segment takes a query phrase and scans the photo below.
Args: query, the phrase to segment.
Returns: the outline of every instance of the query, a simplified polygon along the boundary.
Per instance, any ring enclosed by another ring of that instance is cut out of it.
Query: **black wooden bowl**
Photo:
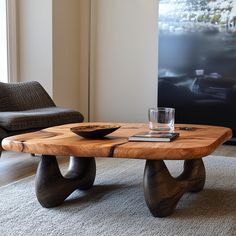
[[[120,126],[118,125],[113,125],[115,124],[109,125],[109,124],[107,125],[82,125],[75,127],[71,128],[70,130],[74,133],[85,138],[101,138],[111,133],[120,128]]]

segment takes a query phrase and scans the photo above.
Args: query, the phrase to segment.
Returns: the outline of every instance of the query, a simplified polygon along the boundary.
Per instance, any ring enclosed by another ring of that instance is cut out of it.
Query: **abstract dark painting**
[[[176,122],[181,123],[189,123],[208,124],[226,126],[232,128],[234,132],[234,137],[236,134],[236,0],[159,0],[159,30],[158,51],[159,55],[158,76],[158,105],[172,107],[176,108]]]

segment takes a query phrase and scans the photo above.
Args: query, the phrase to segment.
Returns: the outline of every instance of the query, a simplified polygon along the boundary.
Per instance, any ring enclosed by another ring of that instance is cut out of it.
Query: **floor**
[[[0,159],[0,187],[11,183],[19,180],[28,176],[35,174],[40,158],[40,156],[32,156],[29,154],[22,153],[6,152],[2,152],[2,155]],[[219,156],[223,156],[236,157],[236,144],[235,146],[229,145],[222,145],[212,154]],[[63,164],[67,162],[67,158],[59,157],[58,160],[59,160],[59,164]]]
[[[36,155],[37,156],[31,156],[31,154],[23,153],[8,152],[4,151],[1,156],[0,161],[0,187],[11,183],[19,180],[28,176],[30,176],[36,173],[37,167],[40,160],[40,156]],[[63,163],[67,162],[67,158],[60,157],[59,159],[58,157],[59,164],[63,164]]]

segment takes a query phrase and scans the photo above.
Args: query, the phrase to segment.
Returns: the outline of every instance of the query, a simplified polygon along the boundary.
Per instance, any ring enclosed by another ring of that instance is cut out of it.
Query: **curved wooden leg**
[[[196,192],[202,190],[204,186],[205,182],[205,168],[202,159],[195,160],[186,160],[184,164],[184,170],[182,174],[177,178],[173,178],[170,174],[163,160],[147,160],[144,172],[144,192],[145,200],[149,209],[153,216],[158,217],[164,217],[170,215],[174,210],[178,202],[182,196],[186,192]]]
[[[64,201],[74,190],[78,189],[83,190],[88,189],[92,187],[95,179],[96,173],[96,164],[94,158],[70,157],[70,161],[69,168],[67,174],[63,177],[61,173],[55,156],[43,155],[39,164],[36,175],[36,195],[39,202],[42,206],[48,208],[57,206],[64,202]]]

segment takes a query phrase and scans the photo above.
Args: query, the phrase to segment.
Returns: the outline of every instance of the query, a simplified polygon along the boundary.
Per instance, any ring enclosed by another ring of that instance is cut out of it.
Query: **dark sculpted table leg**
[[[144,172],[144,192],[145,198],[147,205],[153,216],[158,217],[164,217],[170,215],[174,210],[178,202],[184,193],[189,192],[197,192],[202,190],[204,186],[205,182],[205,168],[202,159],[198,159],[194,160],[186,160],[184,163],[184,170],[182,174],[177,178],[173,178],[170,174],[163,160],[147,160]]]
[[[147,205],[154,217],[164,217],[170,215],[174,210],[178,202],[184,193],[189,192],[197,192],[203,189],[205,182],[205,168],[202,159],[197,159],[195,160],[186,160],[184,163],[184,169],[182,174],[178,178],[173,178],[170,174],[163,160],[147,160],[144,172],[144,194]],[[62,204],[67,197],[76,189],[85,190],[92,187],[95,179],[96,171],[96,167],[95,158],[79,157],[70,157],[70,161],[69,168],[66,175],[62,176],[55,156],[43,155],[38,167],[36,177],[36,195],[39,202],[43,207],[54,207]]]
[[[88,189],[92,187],[95,179],[96,171],[96,164],[94,158],[80,157],[70,157],[70,162],[68,171],[66,175],[62,176],[55,156],[51,156],[43,155],[40,162],[37,170],[36,179],[36,195],[39,202],[43,207],[54,207],[60,205],[73,191],[77,189],[84,190]]]

